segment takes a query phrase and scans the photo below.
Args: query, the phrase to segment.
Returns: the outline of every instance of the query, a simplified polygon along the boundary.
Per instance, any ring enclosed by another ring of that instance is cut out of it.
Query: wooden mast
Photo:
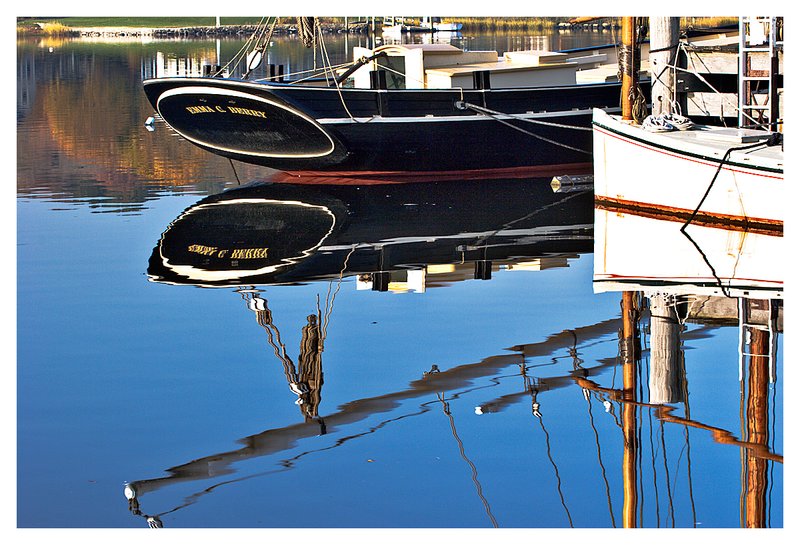
[[[635,26],[633,17],[622,17],[621,34],[622,47],[620,53],[623,62],[622,71],[622,88],[621,97],[622,119],[628,121],[633,120],[633,105],[634,73],[633,64],[635,56],[634,54],[635,36]]]
[[[622,403],[622,420],[624,444],[622,466],[623,480],[623,527],[630,528],[636,527],[636,514],[638,502],[637,479],[636,405],[632,403]],[[623,400],[628,401],[635,400],[636,384],[636,330],[637,312],[634,298],[635,292],[623,291],[621,304],[623,323],[621,345],[623,368]],[[622,94],[621,98],[622,120],[633,121],[634,77],[638,70],[634,70],[634,61],[639,56],[635,54],[635,26],[633,17],[622,17],[622,47],[620,53],[622,57]]]

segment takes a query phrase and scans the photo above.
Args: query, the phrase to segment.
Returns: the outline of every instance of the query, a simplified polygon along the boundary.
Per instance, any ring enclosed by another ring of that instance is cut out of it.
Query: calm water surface
[[[18,434],[17,502],[19,527],[449,527],[622,527],[627,519],[641,527],[783,527],[783,338],[778,336],[772,376],[754,404],[755,388],[740,380],[739,326],[734,322],[680,321],[681,394],[666,419],[649,386],[651,332],[646,304],[638,328],[641,347],[633,403],[623,401],[620,292],[593,292],[593,200],[587,191],[553,192],[548,179],[337,188],[243,185],[272,173],[206,154],[170,134],[162,124],[150,133],[143,124],[152,111],[141,91],[141,80],[166,60],[195,63],[236,52],[238,41],[20,41],[17,54]],[[222,246],[233,225],[257,242],[262,231],[285,243],[287,254],[306,243],[293,265],[268,274],[205,276],[173,255],[173,248]],[[474,48],[520,49],[547,42],[554,49],[607,41],[606,35],[460,37],[453,44]],[[270,216],[286,201],[316,203],[340,214],[331,234],[315,215]],[[298,68],[313,62],[296,41],[278,38],[271,59]],[[277,208],[203,207],[228,188]],[[365,45],[366,37],[335,37],[328,47],[343,59],[346,46]],[[766,418],[767,434],[754,438],[747,422]],[[191,223],[208,212],[209,222]]]

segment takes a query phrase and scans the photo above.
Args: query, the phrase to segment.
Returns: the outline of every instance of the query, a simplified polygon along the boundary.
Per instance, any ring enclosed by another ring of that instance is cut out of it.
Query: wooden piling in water
[[[674,70],[670,68],[676,52],[680,37],[680,19],[676,17],[649,17],[650,51],[649,56],[651,71],[651,92],[652,114],[673,113],[674,91],[676,87]]]

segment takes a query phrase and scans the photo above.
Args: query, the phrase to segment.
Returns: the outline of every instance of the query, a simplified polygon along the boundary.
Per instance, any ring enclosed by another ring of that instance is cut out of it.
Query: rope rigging
[[[516,130],[528,135],[552,144],[585,154],[591,155],[592,152],[558,142],[526,130],[511,123],[501,117],[510,117],[516,120],[536,124],[560,128],[579,130],[592,132],[592,128],[543,121],[514,114],[507,114],[463,101],[456,102],[457,109],[469,109],[492,118],[497,121]]]

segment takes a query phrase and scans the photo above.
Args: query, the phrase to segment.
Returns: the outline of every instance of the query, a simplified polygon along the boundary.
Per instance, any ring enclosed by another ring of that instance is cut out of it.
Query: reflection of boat
[[[639,409],[648,408],[662,421],[709,432],[716,442],[741,448],[742,455],[740,508],[742,527],[770,527],[767,507],[772,479],[771,464],[783,462],[783,456],[774,451],[774,423],[770,422],[774,398],[771,392],[777,379],[778,335],[782,331],[783,265],[783,237],[772,234],[753,233],[746,230],[682,224],[674,219],[660,219],[599,207],[595,216],[595,291],[617,291],[622,293],[624,343],[623,356],[624,389],[603,388],[593,381],[581,378],[576,382],[588,391],[608,394],[623,402],[623,430],[627,437],[635,437]],[[739,325],[738,339],[741,428],[738,435],[713,423],[695,421],[689,417],[687,380],[682,342],[688,321]],[[630,509],[626,510],[626,525],[636,525],[638,493],[632,484],[642,477],[634,462],[641,447],[632,440],[626,441],[624,474]],[[637,398],[637,373],[643,362],[638,322],[646,310],[649,315],[648,401]],[[685,416],[673,414],[677,408],[669,404],[685,404]]]
[[[419,172],[506,169],[580,164],[588,168],[591,159],[591,108],[619,110],[620,83],[576,83],[576,72],[607,56],[568,58],[566,54],[541,51],[508,52],[499,58],[496,51],[464,51],[448,44],[386,45],[375,49],[355,48],[353,65],[326,69],[323,78],[279,81],[213,77],[197,78],[161,78],[144,80],[144,91],[155,109],[170,127],[193,144],[227,157],[291,172],[319,171],[330,172]]]
[[[444,392],[464,393],[474,386],[474,382],[483,377],[490,377],[523,364],[526,358],[535,356],[546,357],[563,351],[566,345],[580,347],[590,344],[613,333],[617,327],[617,320],[609,320],[550,335],[541,342],[518,345],[500,354],[483,358],[479,361],[455,366],[451,369],[428,373],[399,390],[377,396],[350,401],[324,417],[326,433],[347,430],[348,435],[331,446],[309,445],[308,449],[279,461],[277,468],[263,473],[236,475],[240,469],[236,465],[251,459],[284,453],[289,454],[300,444],[320,435],[320,423],[308,421],[268,430],[240,439],[242,446],[234,450],[203,456],[166,470],[167,475],[155,478],[135,480],[125,484],[124,493],[133,514],[161,523],[161,517],[190,505],[219,487],[276,472],[290,470],[303,458],[310,454],[344,445],[351,441],[358,440],[401,420],[417,416],[427,411],[426,405],[443,403],[442,397],[436,397],[434,402],[426,399]],[[147,515],[141,511],[140,500],[147,494],[154,493],[164,487],[190,482],[217,480],[213,485],[204,484],[201,490],[187,498],[184,503],[160,513]],[[574,381],[569,375],[547,378],[547,387],[550,391],[570,387]],[[614,361],[605,361],[583,370],[583,376],[590,378],[612,366]],[[387,415],[379,424],[370,423],[377,415]],[[416,400],[410,407],[402,408],[406,400]]]
[[[597,202],[607,206],[621,206],[644,213],[670,214],[698,222],[739,225],[751,229],[757,228],[773,232],[783,232],[783,207],[778,205],[784,199],[782,135],[758,130],[697,126],[690,130],[651,132],[598,110],[594,110],[595,190]]]
[[[555,192],[547,179],[460,182],[458,192],[451,183],[402,184],[383,186],[301,186],[255,183],[209,197],[189,208],[166,229],[151,257],[147,274],[156,281],[221,286],[290,283],[355,275],[366,276],[373,290],[385,291],[397,280],[417,280],[417,289],[436,284],[437,279],[488,278],[501,263],[508,267],[548,267],[548,260],[566,261],[565,257],[588,251],[591,247],[592,193],[586,186]]]
[[[644,217],[614,208],[598,207],[595,213],[595,262],[594,275],[595,289],[599,291],[638,290],[646,288],[717,295],[730,294],[756,296],[760,293],[765,298],[783,298],[784,237],[741,230],[727,230],[708,226],[690,225],[682,236],[681,222]]]

